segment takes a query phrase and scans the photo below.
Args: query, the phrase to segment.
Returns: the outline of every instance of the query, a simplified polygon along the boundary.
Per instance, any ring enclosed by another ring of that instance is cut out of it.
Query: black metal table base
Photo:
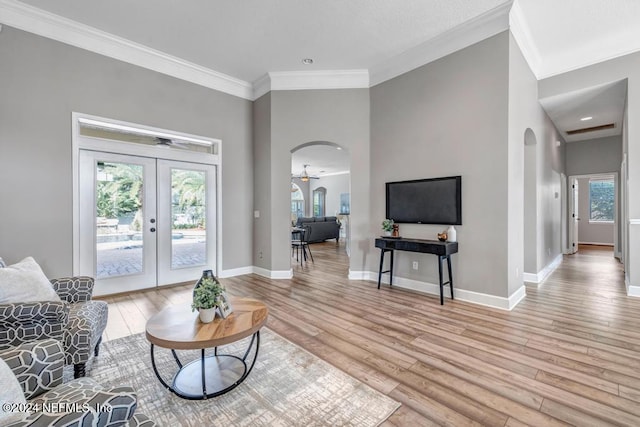
[[[451,254],[445,255],[438,255],[439,280],[440,304],[444,305],[443,287],[448,285],[450,288],[451,299],[454,299],[453,283],[451,263]],[[380,262],[377,287],[380,289],[382,274],[389,273],[389,286],[392,286],[393,280],[394,250],[390,249],[380,248],[381,250]],[[383,270],[384,260],[384,256],[387,252],[390,253],[390,265],[389,270]],[[449,280],[445,282],[443,278],[443,262],[445,259],[447,264],[448,278]]]
[[[151,344],[150,352],[152,365],[155,375],[164,387],[181,398],[192,400],[201,400],[218,396],[231,391],[244,381],[253,368],[257,359],[260,341],[260,335],[258,330],[253,335],[246,351],[242,357],[228,354],[218,354],[218,348],[214,348],[214,355],[205,356],[205,349],[201,349],[199,358],[183,365],[175,350],[170,350],[179,368],[170,385],[161,377],[156,365],[154,350],[154,344]],[[255,351],[252,359],[248,365],[247,359],[255,346]]]

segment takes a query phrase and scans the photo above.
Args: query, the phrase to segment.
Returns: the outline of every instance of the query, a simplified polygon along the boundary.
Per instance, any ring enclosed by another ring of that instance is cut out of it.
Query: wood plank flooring
[[[565,257],[563,263],[543,284],[527,284],[527,297],[511,312],[499,310],[448,299],[442,307],[437,298],[385,286],[378,291],[372,282],[347,280],[348,262],[342,246],[329,242],[311,246],[316,263],[294,264],[294,278],[290,280],[271,280],[253,274],[222,280],[231,294],[262,299],[270,308],[267,326],[286,338],[383,393],[402,403],[401,407],[383,426],[480,425],[502,426],[611,425],[640,426],[640,299],[626,296],[621,265],[613,258],[610,248],[582,246],[577,254]],[[192,285],[187,285],[108,298],[110,315],[105,338],[112,339],[144,331],[146,319],[169,304],[190,302]]]

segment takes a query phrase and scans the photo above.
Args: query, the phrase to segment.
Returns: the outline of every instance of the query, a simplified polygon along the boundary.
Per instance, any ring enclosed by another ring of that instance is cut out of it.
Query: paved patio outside
[[[140,273],[143,271],[142,254],[143,250],[141,241],[127,241],[102,244],[99,245],[97,253],[97,270],[96,275],[98,279],[103,278]],[[204,239],[186,239],[172,240],[172,268],[177,268],[201,265],[205,265],[206,261],[206,244]]]

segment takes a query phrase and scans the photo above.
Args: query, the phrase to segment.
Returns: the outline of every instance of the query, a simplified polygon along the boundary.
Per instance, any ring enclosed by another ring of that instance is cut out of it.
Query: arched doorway
[[[330,232],[326,234],[314,234],[311,240],[312,250],[314,245],[332,241],[336,238],[335,246],[346,252],[348,257],[350,245],[350,199],[351,187],[350,164],[351,159],[347,149],[340,145],[329,141],[312,141],[300,145],[291,150],[291,176],[292,188],[300,189],[304,203],[304,219],[297,215],[292,225],[300,225],[301,220],[309,220],[315,223],[320,222],[334,223],[327,229],[335,228],[338,223],[338,235],[334,237]],[[292,198],[292,210],[295,205]],[[299,206],[301,202],[294,202]],[[294,259],[291,265],[295,265]]]

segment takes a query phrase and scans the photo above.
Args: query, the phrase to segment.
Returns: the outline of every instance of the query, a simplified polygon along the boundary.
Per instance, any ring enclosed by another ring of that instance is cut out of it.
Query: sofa
[[[70,277],[48,280],[33,258],[28,257],[18,263],[0,268],[0,351],[20,344],[50,338],[60,341],[65,351],[65,364],[74,366],[74,378],[85,377],[86,365],[90,358],[98,355],[102,335],[108,319],[108,306],[106,302],[93,300],[94,279],[90,277]],[[18,289],[13,293],[12,288]]]
[[[340,226],[335,216],[330,216],[326,217],[300,217],[297,219],[296,226],[302,228],[306,228],[308,234],[306,237],[307,243],[313,243],[322,242],[329,239],[336,239],[336,244],[339,240],[340,234]]]

